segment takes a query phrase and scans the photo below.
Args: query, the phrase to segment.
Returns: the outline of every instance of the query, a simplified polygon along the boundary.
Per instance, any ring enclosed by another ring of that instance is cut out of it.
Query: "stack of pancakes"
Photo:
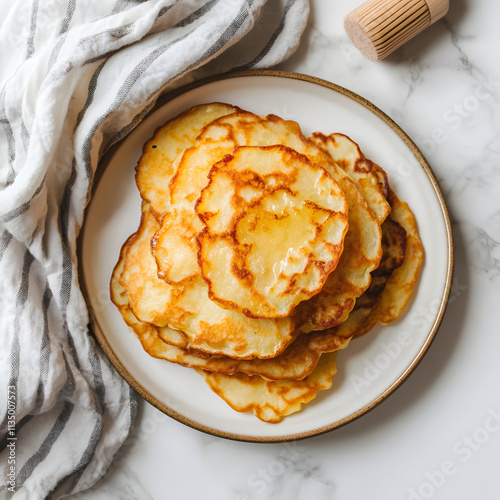
[[[372,330],[377,323],[388,324],[400,315],[412,294],[424,254],[413,216],[407,204],[399,200],[390,187],[386,173],[363,155],[356,143],[342,134],[304,136],[298,124],[272,115],[263,117],[227,104],[213,103],[196,106],[168,122],[146,143],[136,170],[136,181],[143,201],[140,228],[124,243],[111,280],[111,296],[127,324],[132,328],[148,355],[198,370],[210,388],[238,412],[252,411],[262,421],[275,422],[296,411],[330,385],[336,372],[336,351],[346,348],[351,340]]]

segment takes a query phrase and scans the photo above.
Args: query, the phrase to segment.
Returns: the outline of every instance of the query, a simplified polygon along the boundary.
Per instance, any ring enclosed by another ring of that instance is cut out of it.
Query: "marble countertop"
[[[297,52],[279,68],[316,76],[350,89],[375,104],[399,124],[422,150],[436,175],[449,210],[455,241],[455,271],[449,304],[440,329],[428,353],[403,386],[371,412],[341,428],[319,436],[288,443],[246,443],[215,437],[184,426],[141,400],[136,428],[108,473],[93,489],[71,497],[83,500],[126,499],[148,500],[162,498],[220,500],[308,499],[459,500],[498,500],[500,496],[500,362],[499,312],[500,308],[500,67],[498,62],[500,3],[487,0],[452,0],[448,15],[381,63],[368,61],[356,50],[343,30],[343,19],[360,1],[312,0],[310,22]]]

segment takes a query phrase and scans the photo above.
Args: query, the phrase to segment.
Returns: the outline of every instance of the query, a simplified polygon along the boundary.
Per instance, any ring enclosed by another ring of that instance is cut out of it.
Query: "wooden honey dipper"
[[[368,0],[348,15],[345,19],[344,24],[346,32],[356,47],[370,60],[378,61],[384,58],[446,14],[449,7],[449,0]]]

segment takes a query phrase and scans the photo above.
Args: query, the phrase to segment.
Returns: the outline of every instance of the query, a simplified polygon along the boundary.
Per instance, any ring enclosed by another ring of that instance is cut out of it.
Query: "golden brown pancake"
[[[347,228],[347,206],[344,194],[327,171],[289,148],[279,145],[263,147],[238,147],[210,169],[208,185],[202,189],[195,211],[206,226],[197,237],[199,248],[198,257],[203,276],[209,287],[209,297],[221,306],[242,312],[250,317],[285,317],[290,315],[297,304],[319,292],[331,271],[336,267],[343,248],[343,242]]]
[[[212,354],[225,354],[238,359],[264,358],[273,357],[283,351],[293,338],[294,322],[292,318],[265,319],[251,319],[240,313],[222,308],[208,298],[208,287],[200,276],[195,276],[176,285],[169,284],[158,277],[156,263],[151,253],[150,246],[151,239],[158,229],[158,223],[149,210],[148,204],[144,203],[140,227],[133,237],[127,241],[122,257],[124,261],[120,282],[128,295],[131,309],[139,320],[159,327],[168,326],[173,329],[182,331],[190,338],[190,347]]]
[[[256,417],[266,422],[273,423],[280,422],[284,417],[300,410],[304,404],[315,398],[318,392],[330,388],[332,384],[332,380],[336,373],[336,352],[323,355],[313,372],[303,380],[290,380],[270,381],[258,376],[250,376],[240,373],[230,376],[214,372],[198,371],[204,376],[208,386],[230,406],[235,410],[241,412],[253,411]]]
[[[192,347],[189,339],[183,332],[167,327],[160,327],[138,320],[131,309],[128,294],[120,283],[120,277],[123,270],[124,259],[120,259],[113,272],[110,288],[112,300],[119,310],[126,323],[133,331],[141,343],[144,350],[153,357],[166,360],[187,367],[217,372],[231,375],[239,372],[251,375],[257,375],[270,380],[301,380],[310,374],[314,369],[322,353],[327,351],[332,352],[346,348],[349,343],[349,338],[332,335],[321,335],[322,332],[315,332],[308,335],[302,335],[296,340],[282,353],[273,358],[244,360],[231,358],[223,355],[208,355],[202,351]]]
[[[203,228],[201,221],[193,210],[192,204],[180,202],[164,213],[161,218],[161,225],[154,235],[151,241],[151,250],[158,269],[158,277],[170,284],[177,284],[187,279],[200,275],[200,268],[198,264],[198,248],[196,236]]]
[[[329,154],[304,137],[295,122],[287,121],[273,115],[264,118],[245,111],[238,111],[217,119],[202,130],[195,145],[185,151],[174,178],[170,184],[171,198],[174,203],[184,200],[192,201],[201,184],[208,182],[207,177],[214,160],[219,156],[231,152],[233,147],[250,145],[269,146],[279,144],[284,145],[307,156],[310,161],[319,165],[326,169],[338,183],[345,195],[348,204],[349,222],[350,229],[347,233],[344,244],[356,250],[345,253],[342,269],[335,278],[336,271],[331,273],[320,293],[299,305],[297,309],[297,318],[300,330],[305,332],[333,327],[345,320],[354,305],[356,299],[370,284],[370,272],[377,267],[381,257],[381,232],[379,222],[368,206],[356,184],[344,170],[337,166]]]
[[[404,230],[405,234],[404,247],[404,258],[402,264],[392,272],[386,281],[384,292],[375,300],[370,302],[370,313],[363,325],[356,333],[356,337],[361,336],[372,330],[377,323],[387,324],[398,318],[406,307],[412,295],[417,282],[424,255],[423,247],[419,237],[416,221],[407,203],[400,200],[390,188],[388,199],[392,208],[390,219]],[[398,238],[393,231],[390,237],[394,239]],[[388,259],[396,260],[393,255]]]
[[[163,202],[162,207],[167,211],[157,218],[161,224],[159,229],[152,240],[152,252],[156,260],[160,277],[169,283],[175,283],[194,275],[199,275],[200,271],[197,260],[198,246],[196,237],[203,228],[203,224],[194,210],[195,203],[208,181],[208,174],[213,164],[217,162],[227,154],[233,151],[235,145],[232,140],[218,137],[206,141],[196,147],[188,147],[177,158],[173,166],[175,170],[174,175],[165,175],[163,181],[164,185],[168,185],[168,190],[165,195],[169,203]]]
[[[384,247],[383,257],[379,268],[373,272],[374,278],[369,288],[360,298],[356,306],[345,322],[338,326],[325,331],[319,331],[301,335],[278,356],[268,359],[235,360],[225,356],[211,356],[207,357],[204,353],[191,348],[188,338],[181,332],[166,327],[160,328],[138,321],[129,308],[128,296],[118,280],[122,270],[123,263],[115,269],[115,275],[113,288],[115,297],[121,297],[121,311],[126,321],[133,329],[141,341],[145,350],[152,356],[162,358],[186,366],[229,374],[240,372],[250,375],[257,375],[273,380],[293,379],[301,380],[311,373],[323,353],[345,349],[349,343],[350,338],[368,324],[375,325],[371,320],[367,321],[371,310],[384,292],[385,285],[393,273],[404,261],[406,246],[406,231],[396,222],[389,217],[382,226],[384,235],[383,243]],[[396,285],[385,292],[384,301],[391,302],[393,293],[400,294]],[[119,298],[113,301],[118,304]]]
[[[152,213],[158,218],[167,210],[169,201],[168,182],[175,172],[173,165],[179,154],[194,143],[201,130],[209,123],[219,117],[233,112],[239,109],[231,105],[222,103],[212,103],[196,106],[174,118],[161,127],[157,129],[153,137],[147,141],[143,148],[143,153],[136,168],[136,182],[143,200],[149,202]]]
[[[343,134],[336,133],[326,136],[322,133],[316,132],[308,138],[331,156],[338,166],[340,166],[350,177],[354,179],[369,207],[377,217],[380,224],[386,219],[391,210],[390,205],[387,200],[389,188],[387,175],[383,169],[367,158],[361,151],[358,145],[347,136]]]

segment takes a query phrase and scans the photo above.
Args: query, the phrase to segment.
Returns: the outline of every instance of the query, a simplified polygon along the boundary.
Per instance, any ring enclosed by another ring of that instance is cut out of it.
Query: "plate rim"
[[[83,268],[83,242],[87,220],[85,216],[77,240],[77,252],[78,272],[81,291],[86,303],[89,316],[89,333],[93,335],[105,355],[120,375],[143,399],[163,413],[184,425],[207,434],[236,441],[248,442],[275,443],[299,440],[330,432],[358,419],[372,410],[396,391],[416,368],[422,360],[434,340],[443,320],[450,296],[454,264],[454,249],[452,228],[448,210],[441,190],[433,170],[416,144],[400,126],[384,112],[367,99],[344,87],[324,79],[302,73],[290,71],[262,69],[238,71],[209,76],[179,87],[160,96],[150,111],[139,121],[138,125],[152,114],[177,97],[190,91],[208,84],[233,78],[250,77],[275,77],[303,81],[324,87],[345,96],[363,106],[387,124],[399,137],[415,157],[429,180],[439,205],[445,228],[447,245],[447,267],[443,293],[441,297],[435,320],[430,329],[425,341],[411,362],[400,376],[376,398],[355,412],[333,423],[317,428],[305,431],[275,436],[253,436],[220,430],[196,421],[176,411],[160,401],[134,378],[114,351],[100,326],[96,315],[91,306]],[[117,149],[134,129],[110,147],[98,162],[98,166],[94,176],[90,199],[85,211],[85,215],[91,205],[99,182]]]

